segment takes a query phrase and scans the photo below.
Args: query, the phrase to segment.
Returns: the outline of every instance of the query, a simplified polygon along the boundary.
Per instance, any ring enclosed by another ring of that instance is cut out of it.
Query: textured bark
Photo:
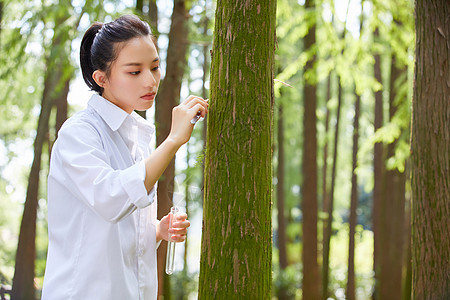
[[[211,95],[208,121],[207,144],[205,159],[205,179],[202,244],[199,285],[199,299],[271,299],[271,265],[272,259],[271,218],[271,157],[273,110],[273,73],[275,38],[276,1],[259,1],[219,0],[217,4],[211,74]]]
[[[277,243],[279,255],[279,260],[280,272],[284,271],[288,265],[287,254],[286,222],[285,213],[285,194],[284,190],[285,186],[285,181],[284,177],[285,169],[284,137],[284,126],[283,105],[280,101],[278,105],[278,126],[277,135],[278,155],[277,178],[277,184],[276,188],[277,194],[277,221],[278,225],[277,238]],[[281,286],[278,292],[278,299],[281,300],[288,299],[286,287],[285,286]]]
[[[413,100],[412,131],[411,139],[412,201],[413,227],[412,231],[413,285],[413,299],[450,299],[450,224],[449,220],[450,204],[449,198],[450,190],[450,83],[449,75],[450,45],[450,2],[446,0],[437,0],[431,1],[417,0],[415,4],[416,24],[416,47],[415,82]]]
[[[373,217],[372,217],[374,237],[374,270],[375,278],[374,299],[381,300],[378,296],[379,284],[381,279],[380,275],[381,267],[380,269],[381,242],[380,229],[381,223],[380,219],[382,214],[381,211],[381,205],[383,194],[383,173],[384,175],[383,147],[383,143],[375,143],[374,148],[374,157],[373,161],[374,177],[373,200]],[[382,90],[375,92],[375,105],[374,128],[375,132],[382,127],[383,119],[383,105]],[[374,57],[375,61],[374,68],[374,78],[380,83],[382,83],[381,70],[381,61],[380,54],[375,54]],[[379,37],[379,31],[377,27],[373,35],[376,41]]]
[[[160,145],[167,137],[170,132],[172,117],[172,109],[178,104],[179,100],[182,80],[184,73],[186,62],[187,40],[187,15],[185,1],[178,0],[174,0],[174,6],[172,16],[172,21],[169,34],[169,43],[167,53],[167,64],[165,77],[162,82],[159,92],[156,99],[155,115],[156,127],[156,139],[157,145]],[[174,192],[175,159],[173,159],[168,166],[159,180],[157,192],[158,202],[158,220],[168,213],[172,204],[173,190]],[[167,242],[163,241],[158,249],[158,296],[164,296],[164,299],[170,299],[170,291],[169,276],[165,275],[165,260],[167,248]]]
[[[317,120],[316,111],[316,104],[317,100],[316,91],[317,88],[316,83],[306,81],[304,89],[304,116],[303,120],[304,132],[304,144],[302,163],[302,174],[303,179],[302,192],[303,234],[303,250],[302,254],[303,270],[303,278],[302,282],[303,294],[304,299],[320,299],[320,281],[317,250],[318,252],[317,237],[318,205],[317,194],[317,133],[316,124]],[[304,38],[305,52],[314,47],[316,42],[315,23]],[[315,10],[316,5],[314,0],[307,0],[305,3],[305,10]],[[305,71],[313,69],[316,59],[316,54],[306,64]]]

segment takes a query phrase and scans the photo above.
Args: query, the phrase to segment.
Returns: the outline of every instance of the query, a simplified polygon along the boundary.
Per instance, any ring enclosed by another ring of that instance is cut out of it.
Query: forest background
[[[273,200],[272,295],[280,299],[301,299],[305,288],[302,283],[304,265],[302,255],[305,229],[304,217],[311,208],[317,216],[315,227],[316,259],[320,268],[321,299],[409,299],[411,294],[411,229],[410,132],[414,66],[414,3],[410,0],[322,0],[314,2],[298,0],[278,0],[277,5],[277,40],[275,52],[273,170]],[[158,119],[182,98],[194,94],[209,98],[209,73],[214,26],[215,2],[207,0],[165,1],[114,1],[100,0],[46,1],[0,0],[0,7],[0,284],[9,291],[14,281],[20,282],[20,272],[33,274],[35,294],[39,298],[44,273],[47,249],[47,220],[46,181],[51,146],[63,121],[85,106],[91,94],[81,79],[78,59],[81,36],[93,21],[107,22],[122,14],[134,13],[149,21],[158,38],[164,78],[154,108],[147,112],[146,118],[156,123],[160,131],[155,144],[164,136],[165,120]],[[167,299],[195,299],[197,294],[201,252],[204,143],[207,125],[205,121],[197,124],[190,142],[180,150],[170,172],[165,174],[158,197],[187,211],[192,223],[186,242],[177,246],[176,273],[170,277],[160,275],[160,293]],[[303,205],[305,171],[304,137],[309,122],[316,124],[317,201],[315,209]],[[305,84],[317,85],[316,120],[303,117],[306,109]],[[30,258],[16,261],[16,256]],[[313,43],[308,37],[315,32]]]

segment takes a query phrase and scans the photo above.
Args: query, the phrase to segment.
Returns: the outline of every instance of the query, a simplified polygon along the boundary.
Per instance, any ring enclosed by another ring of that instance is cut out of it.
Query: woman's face
[[[159,67],[159,57],[154,44],[150,36],[144,36],[142,37],[134,38],[121,45],[118,45],[119,53],[116,60],[111,64],[109,77],[102,71],[95,71],[101,73],[94,75],[94,79],[98,82],[97,75],[104,89],[102,96],[130,114],[134,110],[147,110],[152,106],[158,89],[161,75]]]

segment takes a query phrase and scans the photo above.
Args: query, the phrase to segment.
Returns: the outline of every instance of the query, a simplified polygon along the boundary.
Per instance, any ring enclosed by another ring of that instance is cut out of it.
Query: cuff
[[[146,172],[145,166],[145,162],[146,161],[142,160],[134,165],[124,170],[120,174],[120,181],[122,185],[128,196],[135,206],[139,208],[143,208],[153,203],[155,194],[155,185],[148,194],[144,184]]]

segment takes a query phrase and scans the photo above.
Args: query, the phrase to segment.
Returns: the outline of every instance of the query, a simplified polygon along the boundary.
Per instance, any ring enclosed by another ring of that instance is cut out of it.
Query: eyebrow
[[[129,62],[131,63],[126,63],[122,65],[124,66],[141,66],[142,64],[143,63],[135,62]],[[152,62],[152,63],[157,62],[161,59],[158,57],[156,57]]]

